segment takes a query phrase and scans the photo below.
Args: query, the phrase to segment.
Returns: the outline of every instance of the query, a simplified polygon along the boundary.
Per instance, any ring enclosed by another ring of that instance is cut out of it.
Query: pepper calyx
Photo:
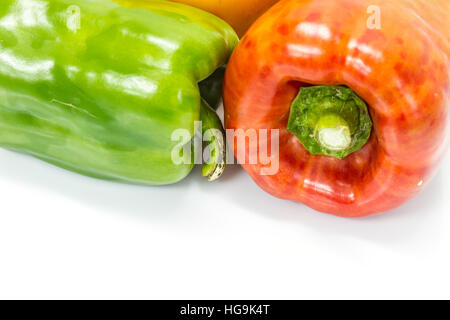
[[[339,159],[343,159],[352,153],[361,149],[369,140],[373,124],[366,103],[351,89],[344,86],[313,86],[301,88],[292,104],[288,123],[287,130],[296,136],[307,150],[314,155],[322,155],[335,157]]]

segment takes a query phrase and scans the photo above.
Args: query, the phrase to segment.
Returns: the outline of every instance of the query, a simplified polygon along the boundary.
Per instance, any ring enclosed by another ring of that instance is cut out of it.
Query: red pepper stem
[[[324,148],[334,151],[342,151],[347,149],[351,145],[352,139],[349,126],[345,119],[339,115],[334,113],[330,113],[322,116],[317,123],[315,130],[315,138],[317,142]]]
[[[367,142],[370,136],[372,127],[372,123],[366,103],[350,88],[342,86],[315,86],[311,87],[301,88],[297,97],[291,105],[291,111],[287,130],[296,136],[307,150],[312,154],[331,156],[342,159],[352,153],[361,149]]]

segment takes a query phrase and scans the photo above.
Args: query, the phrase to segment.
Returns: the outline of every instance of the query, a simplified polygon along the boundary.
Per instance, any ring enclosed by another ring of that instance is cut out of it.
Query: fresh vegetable
[[[89,176],[131,183],[154,185],[174,183],[184,178],[192,169],[194,162],[175,164],[171,153],[180,141],[171,141],[174,130],[184,129],[194,137],[194,121],[204,120],[203,130],[214,128],[223,130],[217,116],[200,96],[198,82],[206,78],[226,62],[238,39],[231,27],[215,16],[197,9],[165,1],[150,1],[137,5],[133,1],[119,0],[115,2],[107,0],[3,0],[0,4],[0,146],[9,149],[31,155],[57,165]],[[223,153],[213,149],[210,154],[215,163],[204,165],[203,171],[208,178],[217,178],[223,170],[223,159],[217,156]],[[218,148],[224,148],[220,140],[212,139]]]
[[[450,89],[450,2],[446,0],[427,1],[423,0],[282,0],[255,23],[237,47],[228,65],[224,85],[225,120],[227,129],[256,130],[259,134],[259,148],[236,143],[234,152],[245,169],[261,187],[276,197],[302,202],[316,210],[345,217],[360,217],[383,212],[397,207],[422,191],[434,174],[448,146]],[[263,175],[261,169],[268,165],[259,159],[255,165],[246,161],[267,143],[267,139],[258,129],[279,129],[279,153],[271,156],[279,161],[279,170],[274,175]]]
[[[222,18],[233,26],[239,36],[243,36],[252,23],[262,14],[270,8],[274,4],[280,0],[171,0],[171,1],[183,3],[197,7],[212,13]],[[146,0],[134,0],[142,2]]]

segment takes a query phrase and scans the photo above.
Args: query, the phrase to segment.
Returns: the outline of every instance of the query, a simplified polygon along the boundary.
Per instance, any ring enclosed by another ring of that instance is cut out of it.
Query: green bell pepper
[[[165,1],[150,1],[137,5],[134,1],[120,0],[2,0],[0,4],[0,147],[31,155],[61,167],[93,177],[136,184],[155,185],[175,183],[188,175],[195,163],[174,164],[171,154],[178,141],[172,141],[172,133],[178,129],[186,129],[193,138],[195,134],[194,121],[203,120],[203,131],[214,128],[223,130],[219,118],[200,96],[199,84],[227,61],[238,40],[232,28],[218,18],[203,11],[179,4]],[[215,162],[203,166],[203,174],[211,179],[219,177],[223,169],[224,154],[216,151],[210,153]],[[218,148],[224,148],[223,144],[214,139]]]

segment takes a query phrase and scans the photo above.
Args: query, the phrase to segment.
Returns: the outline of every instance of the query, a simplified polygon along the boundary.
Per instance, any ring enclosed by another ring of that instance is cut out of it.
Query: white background
[[[219,299],[381,298],[450,298],[450,157],[446,158],[438,175],[422,194],[399,209],[385,215],[357,220],[347,220],[318,213],[300,204],[276,199],[259,189],[238,165],[230,167],[222,179],[214,184],[204,181],[198,169],[180,184],[164,187],[141,187],[101,181],[74,174],[22,155],[0,150],[0,298],[46,298]]]

